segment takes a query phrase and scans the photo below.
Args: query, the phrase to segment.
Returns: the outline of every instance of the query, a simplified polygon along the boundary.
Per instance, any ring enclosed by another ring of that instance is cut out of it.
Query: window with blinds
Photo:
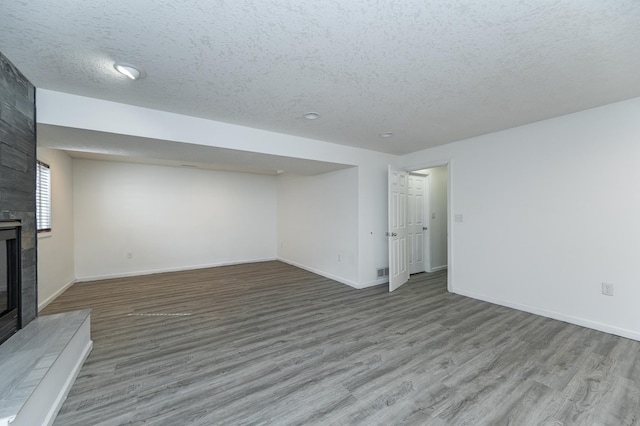
[[[37,232],[46,232],[51,231],[51,201],[50,178],[50,166],[37,160],[36,179],[36,214]]]

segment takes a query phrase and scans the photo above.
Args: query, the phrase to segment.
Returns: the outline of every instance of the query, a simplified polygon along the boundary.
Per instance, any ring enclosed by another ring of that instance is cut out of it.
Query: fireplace
[[[21,276],[20,260],[21,256],[21,249],[20,245],[21,237],[21,223],[16,221],[0,221],[0,343],[4,342],[21,328],[20,312]]]

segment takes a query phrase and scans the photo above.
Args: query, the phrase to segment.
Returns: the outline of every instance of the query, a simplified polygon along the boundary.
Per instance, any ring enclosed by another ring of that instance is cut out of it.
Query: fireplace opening
[[[20,310],[21,279],[20,256],[21,258],[20,239],[20,222],[14,221],[8,222],[0,222],[0,344],[5,341],[20,329],[21,325],[19,308]]]

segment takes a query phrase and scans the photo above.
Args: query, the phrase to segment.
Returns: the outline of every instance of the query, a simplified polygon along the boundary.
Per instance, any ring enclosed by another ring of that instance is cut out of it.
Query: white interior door
[[[413,274],[425,271],[425,262],[426,258],[425,253],[425,240],[428,236],[428,226],[426,218],[428,213],[425,212],[426,202],[425,197],[427,176],[415,174],[409,174],[408,179],[407,207],[408,247],[408,253],[409,273]]]
[[[408,173],[403,171],[394,170],[389,165],[388,182],[388,221],[389,223],[387,235],[389,242],[389,292],[393,291],[406,282],[409,278],[409,273],[407,253],[407,197]]]

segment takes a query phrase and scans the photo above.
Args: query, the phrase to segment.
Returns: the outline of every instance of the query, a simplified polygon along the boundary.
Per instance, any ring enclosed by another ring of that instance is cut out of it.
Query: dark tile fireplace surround
[[[13,65],[4,55],[0,52],[0,342],[10,336],[2,336],[1,331],[12,318],[17,327],[23,327],[36,318],[37,314],[36,236],[35,221],[36,134],[35,129],[35,88]],[[13,292],[15,309],[5,306],[9,292]],[[16,281],[21,288],[6,292],[9,284],[16,285]]]
[[[0,346],[1,370],[0,391],[0,424],[40,425],[52,424],[92,347],[90,336],[90,314],[89,310],[69,312],[37,318],[36,227],[35,223],[36,183],[35,88],[0,52],[0,332],[7,327],[9,336]],[[10,285],[21,286],[19,290],[13,288],[8,291]],[[8,302],[10,293],[15,297]]]

